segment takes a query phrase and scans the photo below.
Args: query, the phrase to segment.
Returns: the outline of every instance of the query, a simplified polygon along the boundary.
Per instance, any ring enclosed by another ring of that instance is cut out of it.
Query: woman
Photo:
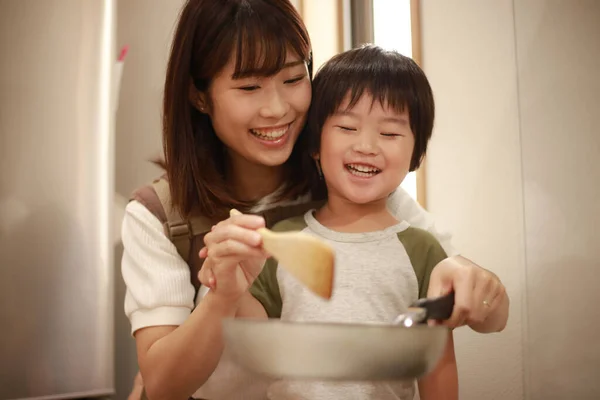
[[[301,161],[307,150],[302,133],[311,99],[310,39],[300,17],[288,0],[188,0],[183,8],[174,38],[165,81],[163,131],[166,168],[172,204],[186,218],[201,216],[215,223],[210,244],[220,257],[208,257],[205,263],[227,262],[259,250],[260,240],[254,231],[266,222],[260,216],[246,215],[223,220],[231,208],[254,212],[283,204],[309,202],[314,165]],[[221,319],[236,314],[237,305],[225,290],[201,290],[196,298],[188,266],[164,233],[160,219],[139,201],[132,201],[127,208],[123,224],[124,253],[122,269],[127,288],[125,310],[131,322],[146,393],[150,399],[168,398],[243,399],[264,398],[267,382],[242,370],[223,353]],[[498,277],[456,255],[447,259],[436,266],[431,278],[432,293],[456,290],[456,305],[450,326],[467,325],[480,332],[503,330],[508,314],[508,299]],[[399,189],[390,198],[390,210],[412,224],[428,230],[437,237],[449,255],[455,255],[448,236],[436,231],[431,218],[403,190]]]

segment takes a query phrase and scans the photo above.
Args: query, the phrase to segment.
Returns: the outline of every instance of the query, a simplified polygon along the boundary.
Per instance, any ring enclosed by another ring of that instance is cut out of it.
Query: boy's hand
[[[224,299],[229,302],[237,302],[249,288],[260,273],[267,257],[262,248],[262,242],[260,234],[255,230],[266,225],[262,217],[251,215],[235,215],[219,223],[205,236],[204,241],[206,246],[200,251],[199,256],[206,259],[198,275],[201,283],[211,288],[215,295]]]
[[[467,324],[473,329],[480,332],[490,332],[503,330],[508,316],[508,300],[504,286],[496,275],[462,257],[453,257],[445,259],[436,265],[431,274],[428,292],[428,296],[441,296],[455,290],[455,305],[451,318],[442,324],[453,328]]]

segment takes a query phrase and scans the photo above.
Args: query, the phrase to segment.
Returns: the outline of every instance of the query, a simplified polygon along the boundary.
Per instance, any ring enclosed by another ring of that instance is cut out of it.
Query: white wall
[[[341,5],[341,0],[297,0],[295,3],[297,4],[310,36],[313,52],[313,72],[316,73],[319,67],[330,58],[341,51],[340,38],[339,16]]]
[[[502,334],[480,335],[466,329],[455,330],[462,399],[591,399],[600,397],[600,351],[592,336],[600,325],[585,306],[572,308],[569,301],[599,303],[594,276],[600,252],[593,249],[594,230],[600,223],[598,196],[600,141],[594,117],[600,109],[598,72],[600,68],[600,1],[498,0],[494,1],[458,0],[447,2],[424,0],[422,4],[423,62],[436,96],[438,116],[427,164],[428,209],[454,230],[456,244],[464,254],[498,274],[507,286],[511,301],[511,314],[508,327]]]
[[[468,257],[498,274],[507,287],[511,302],[511,315],[509,325],[501,335],[480,335],[468,329],[458,329],[455,333],[461,388],[461,399],[519,399],[523,397],[522,377],[522,322],[521,313],[522,273],[524,266],[522,194],[517,89],[512,0],[485,2],[477,0],[455,0],[451,2],[422,1],[422,36],[423,66],[430,79],[436,99],[437,119],[427,162],[427,188],[428,208],[436,217],[449,225],[455,235],[455,245]]]
[[[526,367],[529,399],[600,399],[600,345],[597,339],[600,325],[598,321],[600,252],[597,230],[600,225],[600,128],[598,117],[600,109],[600,2],[596,0],[549,1],[539,0],[522,0],[515,3],[516,29],[519,81],[524,197],[527,284],[525,293],[528,328]]]

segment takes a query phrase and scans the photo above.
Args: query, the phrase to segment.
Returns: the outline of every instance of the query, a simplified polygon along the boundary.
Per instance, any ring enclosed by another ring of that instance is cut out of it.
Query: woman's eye
[[[303,75],[285,81],[284,83],[287,84],[292,84],[300,81],[304,79],[305,77],[305,75]]]
[[[248,86],[238,87],[239,90],[251,92],[252,91],[258,90],[260,87],[256,85],[252,85]]]

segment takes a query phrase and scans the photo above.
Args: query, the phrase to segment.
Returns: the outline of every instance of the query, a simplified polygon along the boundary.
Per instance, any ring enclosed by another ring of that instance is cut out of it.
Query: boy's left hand
[[[508,316],[508,300],[504,286],[498,277],[489,271],[460,256],[446,258],[436,265],[431,274],[427,297],[434,297],[446,294],[454,289],[455,295],[455,305],[451,318],[442,324],[452,328],[468,325],[474,330],[481,332],[495,332],[504,329]]]

